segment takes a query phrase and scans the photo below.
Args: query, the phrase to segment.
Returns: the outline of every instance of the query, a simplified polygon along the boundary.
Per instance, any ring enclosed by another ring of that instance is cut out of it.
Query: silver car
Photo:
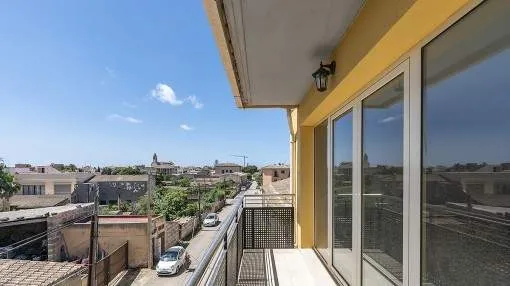
[[[160,257],[160,259],[156,267],[156,271],[158,275],[173,275],[178,273],[182,269],[186,266],[189,261],[189,256],[183,247],[179,246],[175,246],[166,250]]]
[[[219,222],[219,218],[217,214],[215,213],[209,213],[206,217],[203,222],[203,226],[216,226]]]

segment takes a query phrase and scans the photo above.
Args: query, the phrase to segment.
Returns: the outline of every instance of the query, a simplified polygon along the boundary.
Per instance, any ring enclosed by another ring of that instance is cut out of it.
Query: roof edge
[[[231,41],[230,31],[228,27],[228,23],[226,18],[223,0],[204,0],[204,5],[220,54],[228,78],[234,95],[235,102],[237,107],[242,108],[247,107],[247,99],[243,98],[243,92],[236,60],[233,47]]]

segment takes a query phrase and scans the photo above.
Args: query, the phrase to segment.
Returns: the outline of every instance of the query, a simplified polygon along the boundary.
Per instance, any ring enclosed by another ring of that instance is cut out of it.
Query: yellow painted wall
[[[300,111],[303,115],[300,124],[310,126],[316,125],[331,113],[346,103],[365,88],[400,58],[446,22],[454,14],[472,1],[468,0],[367,0],[366,4],[333,53],[331,59],[336,61],[337,70],[330,83],[329,92],[321,93],[316,92],[314,88],[307,94],[299,106]]]
[[[296,243],[299,248],[309,248],[313,246],[313,188],[314,184],[313,161],[313,127],[302,126],[299,129],[297,136],[297,162],[298,166],[296,172],[297,179],[296,200],[296,220],[297,224],[296,229]]]
[[[313,85],[308,94],[304,98],[297,109],[298,119],[296,181],[296,198],[297,202],[296,213],[297,224],[296,229],[296,241],[298,247],[305,248],[313,246],[313,145],[313,126],[317,125],[329,115],[343,106],[371,84],[407,53],[442,26],[457,12],[474,1],[468,0],[368,0],[365,5],[334,51],[331,58],[336,60],[337,71],[330,81],[329,92],[318,93]]]

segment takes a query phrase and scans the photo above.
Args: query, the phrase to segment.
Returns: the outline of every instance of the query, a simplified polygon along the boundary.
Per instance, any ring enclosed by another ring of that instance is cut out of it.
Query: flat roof
[[[9,204],[14,207],[18,209],[25,209],[40,208],[51,207],[61,204],[59,205],[65,204],[66,201],[70,201],[67,195],[13,195],[9,200]]]
[[[32,219],[43,218],[76,209],[88,206],[93,205],[93,203],[84,203],[82,204],[70,204],[62,206],[50,207],[32,209],[20,210],[4,212],[0,212],[0,225],[3,223],[7,223],[15,221],[20,221]]]
[[[87,181],[91,183],[98,182],[114,182],[118,181],[135,182],[147,182],[149,177],[147,176],[149,175],[98,175]]]
[[[16,180],[20,183],[34,181],[59,181],[68,183],[69,182],[75,181],[79,182],[83,182],[89,179],[95,175],[91,173],[80,172],[82,173],[23,173],[14,175]]]

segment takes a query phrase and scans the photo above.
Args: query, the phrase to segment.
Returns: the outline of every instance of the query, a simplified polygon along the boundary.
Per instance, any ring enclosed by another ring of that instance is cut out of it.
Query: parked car
[[[217,214],[215,213],[209,213],[205,218],[203,222],[203,226],[216,226],[219,222],[219,218]]]
[[[246,186],[241,186],[240,190],[242,191],[246,191]]]
[[[175,246],[168,249],[161,255],[156,267],[157,274],[158,276],[163,275],[172,275],[177,274],[184,266],[185,268],[189,261],[189,255],[182,246]]]

